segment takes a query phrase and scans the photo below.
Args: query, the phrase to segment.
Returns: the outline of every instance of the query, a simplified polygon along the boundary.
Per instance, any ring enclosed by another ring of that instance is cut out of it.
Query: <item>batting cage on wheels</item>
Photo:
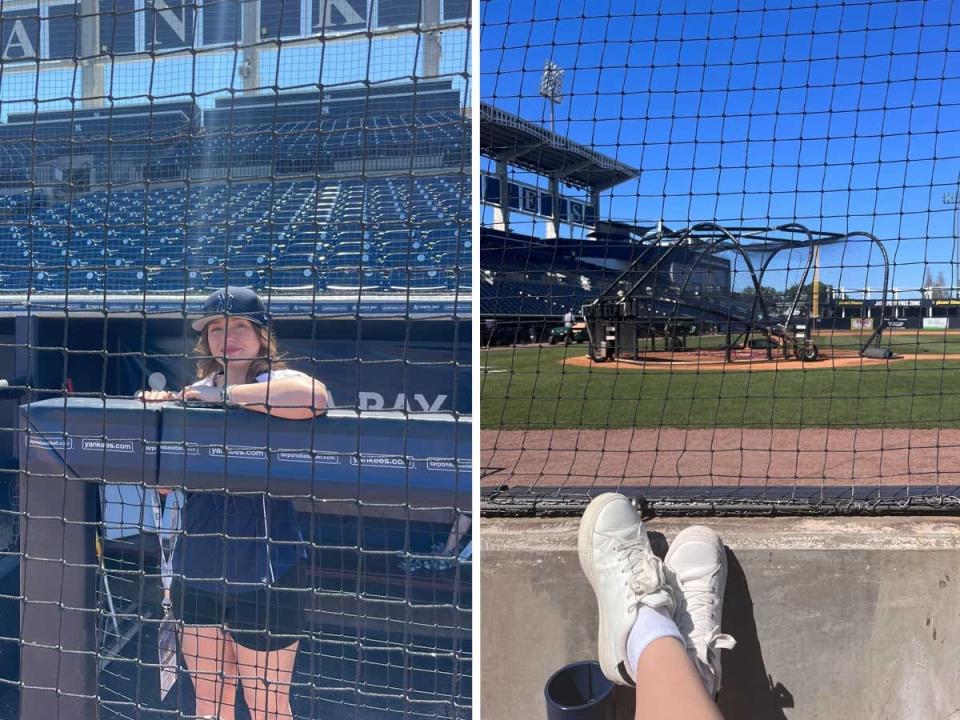
[[[3,7],[0,11],[0,378],[3,477],[0,512],[0,717],[148,718],[202,716],[267,718],[366,717],[469,717],[471,709],[470,352],[469,5],[453,0],[148,2],[86,0]]]
[[[880,240],[865,233],[816,233],[800,225],[786,225],[775,228],[728,228],[705,222],[680,232],[666,232],[661,228],[643,241],[640,256],[594,300],[583,307],[590,357],[597,362],[620,359],[637,361],[694,362],[790,359],[810,362],[826,358],[813,340],[811,323],[820,318],[821,297],[845,287],[867,287],[871,271],[878,277],[879,322],[874,330],[855,342],[854,354],[877,359],[894,359],[895,352],[881,345],[887,325],[886,310],[890,270],[887,252]],[[722,342],[688,344],[688,340],[710,334],[723,336]],[[834,346],[832,357],[850,356],[850,349]]]
[[[643,500],[651,510],[680,513],[834,513],[939,512],[956,507],[957,406],[950,390],[956,372],[958,315],[954,188],[957,174],[953,124],[946,120],[953,74],[945,65],[956,15],[948,4],[774,5],[564,5],[548,17],[530,2],[482,5],[480,318],[484,513],[499,514],[579,513],[592,495],[614,488]],[[874,40],[898,49],[883,67]]]

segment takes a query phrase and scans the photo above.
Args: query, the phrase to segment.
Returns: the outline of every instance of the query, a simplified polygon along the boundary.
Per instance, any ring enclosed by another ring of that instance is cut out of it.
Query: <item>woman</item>
[[[232,494],[188,492],[183,510],[183,531],[174,548],[172,597],[175,615],[184,624],[180,647],[196,691],[196,715],[233,720],[238,681],[254,720],[278,720],[290,718],[290,684],[302,626],[302,607],[306,554],[291,501],[271,498],[268,494]],[[196,381],[181,392],[147,391],[139,395],[147,401],[186,400],[221,402],[287,419],[310,419],[324,412],[330,400],[324,384],[302,373],[284,367],[260,298],[251,289],[228,287],[211,295],[205,303],[205,314],[191,324],[200,334],[195,350],[199,356]]]

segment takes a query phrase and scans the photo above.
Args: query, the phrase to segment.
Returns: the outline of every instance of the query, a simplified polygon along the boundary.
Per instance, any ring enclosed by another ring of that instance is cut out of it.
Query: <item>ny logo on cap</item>
[[[228,312],[232,311],[233,300],[234,298],[233,294],[222,292],[218,294],[217,301],[217,308],[218,312]]]

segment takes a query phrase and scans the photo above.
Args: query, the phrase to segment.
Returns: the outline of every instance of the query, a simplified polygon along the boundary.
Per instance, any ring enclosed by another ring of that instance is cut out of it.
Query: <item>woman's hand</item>
[[[195,400],[210,403],[222,403],[224,400],[223,388],[219,387],[202,385],[198,385],[185,388],[182,393],[182,400]]]
[[[164,390],[160,391],[150,390],[142,390],[136,392],[135,396],[137,399],[141,399],[147,402],[159,402],[179,399],[180,393]]]

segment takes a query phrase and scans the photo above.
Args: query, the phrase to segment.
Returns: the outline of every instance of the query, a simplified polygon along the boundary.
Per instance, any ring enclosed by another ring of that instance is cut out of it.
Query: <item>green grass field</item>
[[[862,367],[828,369],[811,365],[809,370],[767,371],[690,371],[616,369],[611,366],[580,367],[562,364],[565,356],[584,356],[586,344],[567,347],[524,347],[495,349],[481,352],[481,423],[485,429],[616,428],[674,427],[679,428],[727,427],[780,428],[809,427],[908,427],[915,428],[960,427],[960,361],[937,359],[911,360],[903,359]],[[899,353],[938,356],[960,352],[960,334],[932,334],[902,333],[884,340]],[[857,336],[819,336],[816,341],[822,348],[849,349],[858,347]]]

